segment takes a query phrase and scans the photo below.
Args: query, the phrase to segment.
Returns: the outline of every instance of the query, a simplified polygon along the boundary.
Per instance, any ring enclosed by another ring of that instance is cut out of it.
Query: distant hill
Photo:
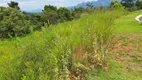
[[[80,7],[86,8],[87,6],[85,5],[89,2],[90,2],[96,7],[105,6],[109,6],[111,2],[111,1],[115,1],[113,0],[101,0],[95,1],[91,0],[93,1],[83,2],[78,4],[74,6],[70,6],[66,8],[71,9],[72,9]],[[42,9],[37,9],[35,10],[31,10],[25,12],[34,13],[41,13],[42,11]],[[116,1],[120,1],[122,0],[118,0]]]
[[[96,1],[89,1],[96,7],[105,6],[109,6],[112,0],[100,0]],[[81,7],[86,8],[87,6],[85,5],[89,2],[84,2],[77,4],[78,5],[67,7],[70,9]],[[116,1],[120,1],[122,0],[118,0]]]
[[[42,9],[34,9],[36,10],[31,10],[25,12],[34,13],[41,13],[42,11]]]

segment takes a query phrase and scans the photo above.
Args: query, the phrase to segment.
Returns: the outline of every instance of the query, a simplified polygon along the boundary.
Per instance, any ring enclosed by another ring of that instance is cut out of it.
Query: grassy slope
[[[101,22],[95,23],[95,21],[101,20],[100,17],[106,19],[107,19],[106,16],[108,17],[112,16],[114,17],[119,15],[115,15],[115,11],[113,14],[113,12],[101,13],[95,12],[95,14],[85,16],[82,18],[78,20],[70,21],[72,22],[67,22],[52,26],[52,28],[48,29],[43,29],[43,31],[39,32],[35,32],[25,37],[21,38],[17,38],[10,40],[0,41],[0,75],[0,79],[3,79],[3,75],[5,75],[5,77],[9,77],[9,79],[12,75],[12,77],[15,76],[10,73],[14,72],[15,66],[20,63],[19,61],[20,57],[22,57],[27,45],[34,43],[38,45],[42,45],[42,42],[46,40],[48,41],[53,38],[52,37],[52,36],[56,38],[57,38],[57,40],[55,40],[59,43],[55,43],[60,45],[58,46],[60,49],[61,44],[61,41],[66,44],[71,44],[75,50],[75,48],[79,48],[82,43],[81,41],[83,40],[84,45],[86,44],[87,46],[88,38],[88,33],[87,31],[90,26],[94,27],[96,25],[103,25],[99,23]],[[57,52],[54,51],[57,51],[55,47],[52,52],[53,53],[56,55]],[[58,36],[60,40],[60,43],[58,42]],[[11,74],[11,76],[7,76],[7,74]],[[103,21],[105,21],[104,19]],[[83,35],[83,39],[82,37]],[[61,51],[63,51],[62,49]]]
[[[142,28],[140,24],[142,23],[140,23],[134,19],[136,18],[135,17],[141,14],[142,14],[142,11],[136,11],[138,12],[129,13],[131,14],[121,17],[120,19],[116,20],[115,24],[116,28],[116,31],[114,32],[119,33],[132,33],[130,32],[141,33],[142,32]]]
[[[129,13],[131,14],[122,17],[116,20],[115,23],[116,28],[115,31],[116,34],[115,35],[113,46],[114,46],[113,49],[110,54],[111,54],[110,59],[110,69],[109,71],[97,70],[91,71],[87,78],[85,79],[90,80],[142,80],[142,46],[142,27],[141,23],[137,22],[135,19],[136,16],[142,14],[142,11],[136,11],[138,12]]]
[[[42,42],[43,38],[44,40],[44,35],[48,33],[44,33],[44,31],[42,32],[36,32],[23,38],[17,38],[9,41],[9,40],[4,41],[0,42],[0,72],[3,71],[3,67],[2,69],[1,64],[5,63],[10,67],[12,65],[17,64],[15,60],[13,61],[16,57],[22,56],[22,54],[25,49],[26,45],[27,45],[34,40],[38,43]],[[112,59],[110,59],[110,71],[106,72],[105,72],[101,70],[95,70],[91,72],[87,78],[87,80],[121,80],[142,80],[142,78],[139,73],[137,76],[137,72],[136,70],[134,74],[133,71],[129,72],[123,70],[123,67],[124,65],[120,63],[116,60],[114,56],[111,56]],[[116,26],[116,33],[132,33],[130,32],[140,33],[142,32],[142,28],[139,22],[135,21],[135,19],[134,18],[142,12],[142,11],[138,11],[138,12],[131,13],[130,15],[124,16],[117,20],[115,24]],[[85,18],[75,21],[65,23],[61,24],[60,24],[56,26],[52,30],[62,36],[65,36],[63,33],[68,33],[69,35],[69,31],[71,34],[71,38],[75,36],[76,36],[74,39],[76,40],[74,41],[79,40],[76,34],[80,34],[81,30],[82,29],[78,29],[82,27],[82,28],[87,25],[86,22],[87,21],[89,22],[87,17],[83,17]],[[94,17],[90,16],[89,20],[93,22]],[[11,63],[13,64],[8,64]],[[77,35],[79,36],[81,35]],[[120,38],[122,38],[121,36]]]

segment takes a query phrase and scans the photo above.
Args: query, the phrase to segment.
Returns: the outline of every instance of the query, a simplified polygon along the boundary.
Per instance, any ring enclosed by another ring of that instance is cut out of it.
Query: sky
[[[42,9],[43,9],[44,5],[48,5],[49,4],[54,5],[58,7],[64,7],[62,6],[66,7],[75,5],[82,2],[93,1],[97,1],[95,0],[12,0],[17,2],[18,2],[21,9],[25,11],[31,10]],[[11,0],[0,0],[0,6],[7,6],[7,3],[11,1]]]

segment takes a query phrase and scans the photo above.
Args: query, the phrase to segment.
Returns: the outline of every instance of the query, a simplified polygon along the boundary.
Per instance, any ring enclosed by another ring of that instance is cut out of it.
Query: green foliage
[[[142,1],[140,0],[122,0],[121,3],[123,6],[126,6],[124,7],[130,11],[134,11],[142,9],[141,5],[142,7]]]
[[[29,33],[29,28],[30,24],[29,26],[29,21],[25,20],[25,15],[21,13],[16,9],[8,7],[7,8],[1,7],[0,16],[1,17],[0,22],[0,37],[2,38],[6,38],[18,36],[22,36],[21,35]]]
[[[18,2],[12,1],[9,3],[8,4],[9,7],[14,8],[18,10],[20,10],[20,7],[18,6]]]
[[[71,20],[80,18],[81,14],[86,11],[84,10],[86,9],[80,8],[74,10],[70,10],[64,7],[62,7],[58,9],[57,8],[56,6],[49,5],[45,5],[44,10],[43,9],[42,13],[33,13],[21,12],[19,7],[18,2],[10,1],[12,2],[8,3],[9,7],[0,7],[0,36],[2,39],[15,37],[18,36],[22,36],[26,34],[30,33],[30,31],[41,30],[42,27],[44,26],[48,26],[48,27],[54,24],[55,24],[67,21],[71,21]]]
[[[49,5],[45,5],[44,8],[45,11],[50,11],[51,10],[56,11],[57,9],[57,7],[55,6]]]
[[[137,10],[135,3],[135,1],[133,0],[122,0],[121,3],[124,7],[125,5],[125,9],[126,7],[129,11],[133,11]]]
[[[43,22],[45,23],[49,24],[48,25],[57,23],[58,17],[58,15],[56,11],[52,10],[48,11],[43,11],[41,17]],[[48,23],[48,22],[49,22],[50,23]]]
[[[42,30],[41,29],[43,25],[41,14],[32,14],[27,16],[27,20],[30,20],[32,26],[33,25],[36,27],[32,27],[34,31],[38,30]]]
[[[137,9],[139,9],[137,10],[142,9],[142,1],[141,0],[137,0],[136,3]]]
[[[46,5],[44,8],[44,9],[41,16],[43,22],[48,24],[48,25],[57,23],[58,17],[57,10],[56,6]]]
[[[126,8],[130,8],[134,6],[134,4],[133,0],[122,0],[121,2],[123,6],[128,7]]]
[[[61,8],[57,9],[55,6],[47,5],[44,8],[43,13],[39,14],[26,15],[21,13],[17,10],[12,8],[1,8],[2,13],[1,14],[1,25],[9,28],[4,30],[2,26],[3,32],[7,31],[3,37],[8,36],[8,37],[21,35],[26,34],[29,32],[33,32],[33,33],[27,37],[19,39],[17,38],[12,40],[10,45],[9,41],[0,43],[2,46],[2,50],[0,47],[0,52],[2,55],[2,59],[0,59],[0,79],[5,80],[72,80],[72,75],[74,79],[80,80],[84,78],[86,73],[96,66],[96,68],[104,67],[103,63],[106,59],[108,54],[108,49],[111,43],[114,26],[113,24],[115,19],[122,15],[121,9],[124,7],[118,3],[114,3],[113,7],[119,10],[110,10],[106,8],[99,9],[92,9],[92,14],[88,15],[84,15],[81,19],[73,20],[78,14],[79,18],[82,12],[87,12],[87,10],[82,8],[78,8],[72,11],[71,11],[66,8]],[[50,25],[52,24],[56,24],[59,22],[68,21],[72,20],[74,21],[62,23],[57,25]],[[33,31],[42,27],[40,26],[44,26],[40,32],[36,31],[34,32]],[[8,59],[7,56],[13,57]],[[29,27],[29,23],[33,25]],[[9,46],[5,48],[8,44]],[[98,72],[93,71],[96,73]],[[9,50],[7,51],[4,50]]]
[[[19,67],[18,66],[17,71],[21,71],[18,73],[21,73],[19,77],[18,75],[19,78],[21,76],[22,79],[31,80],[49,80],[53,79],[52,80],[57,78],[58,74],[57,74],[58,72],[56,71],[58,71],[56,58],[53,57],[55,56],[50,53],[51,48],[50,50],[49,48],[47,49],[48,44],[45,45],[47,46],[43,46],[41,47],[38,45],[31,44],[27,49],[26,51],[25,49],[25,52]]]
[[[64,7],[60,7],[58,10],[55,6],[47,5],[44,7],[44,9],[41,15],[41,21],[45,23],[46,24],[50,25],[51,24],[55,24],[66,21],[70,21],[74,19],[74,17],[75,17],[73,12],[68,9]]]
[[[64,7],[60,7],[57,12],[61,20],[61,22],[65,20],[66,21],[68,21],[73,20],[73,16],[71,11]]]
[[[96,12],[96,14],[94,14],[94,15],[97,20],[91,23],[95,25],[89,25],[90,27],[89,32],[90,38],[89,36],[90,44],[92,46],[87,47],[90,49],[86,52],[90,53],[89,57],[89,61],[97,68],[102,67],[103,69],[104,65],[103,63],[107,61],[108,49],[110,46],[110,44],[109,44],[111,41],[114,28],[113,26],[114,20],[118,15],[119,14],[119,17],[121,13],[120,11],[119,13],[117,11],[116,9],[115,11],[111,12],[104,11]],[[116,12],[117,12],[118,14],[116,15],[113,14]],[[99,14],[101,13],[106,13],[104,14]]]
[[[111,3],[110,7],[115,10],[124,11],[124,8],[126,7],[122,6],[123,5],[119,2],[115,1],[116,2],[111,2]]]
[[[112,25],[114,18],[119,15],[117,14],[113,14],[117,12],[118,11],[97,11],[87,16],[83,16],[81,19],[52,26],[48,28],[43,28],[41,32],[34,32],[30,35],[27,37],[23,38],[19,40],[20,39],[15,40],[17,41],[16,44],[14,39],[12,44],[8,44],[9,42],[2,43],[5,47],[6,43],[10,46],[7,53],[3,52],[5,49],[0,51],[4,53],[3,57],[8,55],[7,54],[12,57],[12,59],[4,58],[3,58],[2,62],[3,64],[0,63],[0,68],[1,66],[0,73],[0,79],[5,80],[9,79],[10,80],[12,79],[17,80],[65,80],[76,79],[80,79],[84,78],[86,73],[93,68],[94,64],[93,64],[89,61],[94,60],[98,59],[98,61],[100,57],[94,58],[94,55],[99,54],[103,55],[104,54],[104,50],[105,45],[109,44],[109,40],[111,39],[112,29],[113,29]],[[8,69],[9,67],[9,71],[5,71]],[[72,77],[73,74],[74,78],[70,78]],[[103,48],[98,48],[101,46]],[[5,62],[8,60],[7,64]],[[97,50],[97,52],[94,51]],[[82,49],[79,48],[81,47]],[[14,53],[16,54],[11,54]],[[92,56],[91,58],[89,57]]]

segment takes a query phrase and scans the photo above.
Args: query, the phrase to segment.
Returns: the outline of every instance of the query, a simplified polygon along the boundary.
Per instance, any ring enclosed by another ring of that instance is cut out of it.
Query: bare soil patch
[[[114,37],[112,43],[111,53],[118,63],[123,65],[123,68],[125,71],[134,73],[136,75],[142,75],[142,34],[138,33],[128,33],[130,34],[126,33],[128,34],[115,34],[115,39]]]

